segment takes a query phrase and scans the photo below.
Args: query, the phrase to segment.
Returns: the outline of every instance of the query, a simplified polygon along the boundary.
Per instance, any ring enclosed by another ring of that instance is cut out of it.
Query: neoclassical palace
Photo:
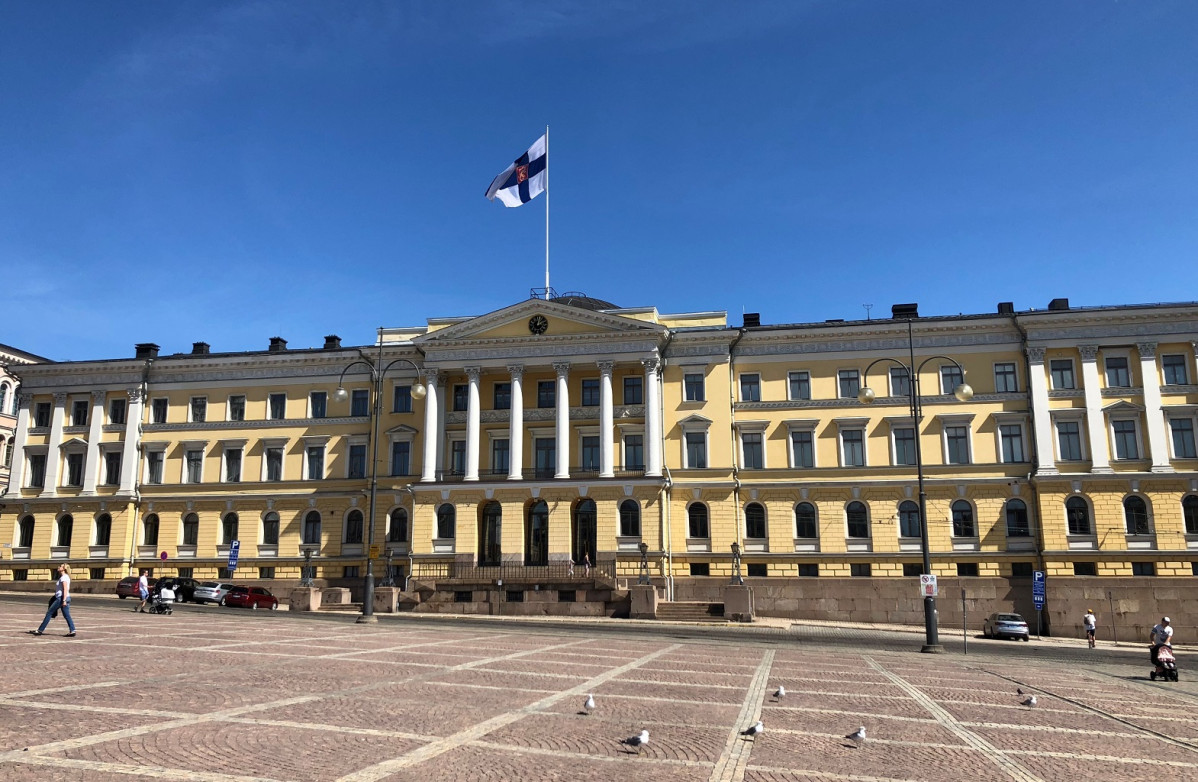
[[[1198,303],[1078,308],[1059,298],[1044,309],[1021,311],[1004,302],[989,314],[923,316],[914,305],[896,306],[890,319],[767,325],[752,313],[730,326],[723,312],[662,313],[568,294],[537,296],[477,317],[430,319],[425,327],[382,329],[370,346],[346,348],[333,336],[319,349],[291,349],[278,337],[259,351],[227,353],[197,342],[189,352],[165,354],[155,344],[139,344],[130,358],[13,366],[20,381],[10,483],[0,502],[0,580],[46,580],[58,561],[71,560],[81,578],[117,578],[133,567],[205,578],[224,576],[230,545],[239,540],[238,579],[296,579],[308,554],[319,578],[358,578],[373,552],[399,574],[493,564],[512,568],[591,563],[618,578],[637,576],[644,558],[656,583],[730,575],[734,541],[749,579],[888,578],[919,575],[922,561],[917,461],[922,462],[932,572],[959,577],[1026,576],[1043,569],[1053,578],[1198,575],[1198,363]],[[910,404],[912,391],[922,404],[917,420]]]

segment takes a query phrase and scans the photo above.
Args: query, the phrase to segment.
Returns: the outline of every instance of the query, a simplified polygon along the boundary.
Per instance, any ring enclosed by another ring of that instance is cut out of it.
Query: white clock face
[[[548,329],[548,321],[543,315],[534,315],[529,321],[528,326],[531,333],[536,334],[542,334]]]

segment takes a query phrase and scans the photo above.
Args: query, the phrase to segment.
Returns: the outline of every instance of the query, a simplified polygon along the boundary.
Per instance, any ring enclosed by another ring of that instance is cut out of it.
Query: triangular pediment
[[[435,345],[459,341],[533,339],[549,339],[560,336],[615,335],[624,334],[658,335],[666,331],[664,326],[632,318],[577,307],[542,299],[530,299],[480,316],[459,321],[414,339],[415,344]]]
[[[1125,400],[1121,400],[1103,408],[1104,413],[1110,414],[1131,413],[1143,412],[1145,409],[1144,407]]]
[[[60,444],[60,449],[87,449],[87,441],[77,437],[71,437]]]
[[[400,424],[385,431],[385,434],[390,435],[398,435],[415,436],[418,432],[418,430],[411,426],[406,424]]]

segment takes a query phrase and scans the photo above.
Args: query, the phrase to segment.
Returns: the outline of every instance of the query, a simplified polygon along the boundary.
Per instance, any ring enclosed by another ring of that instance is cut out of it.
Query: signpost
[[[968,641],[967,618],[966,595],[966,589],[961,587],[963,633],[964,654],[968,655]]]
[[[937,576],[933,574],[920,574],[920,591],[922,597],[934,597],[938,596],[938,587]]]
[[[1046,580],[1044,571],[1034,571],[1033,578],[1033,600],[1037,614],[1037,639],[1040,639],[1042,626],[1041,621],[1042,612],[1046,598]]]
[[[236,570],[238,562],[240,544],[239,540],[234,540],[230,543],[228,563],[227,567],[231,574]]]

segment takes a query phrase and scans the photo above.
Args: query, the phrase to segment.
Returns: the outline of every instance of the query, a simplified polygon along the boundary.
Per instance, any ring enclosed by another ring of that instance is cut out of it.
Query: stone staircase
[[[659,602],[657,606],[657,619],[661,621],[725,623],[724,610],[724,603],[688,602]]]
[[[319,607],[324,611],[346,613],[361,613],[363,607],[362,603],[349,602],[345,603],[324,603]]]

